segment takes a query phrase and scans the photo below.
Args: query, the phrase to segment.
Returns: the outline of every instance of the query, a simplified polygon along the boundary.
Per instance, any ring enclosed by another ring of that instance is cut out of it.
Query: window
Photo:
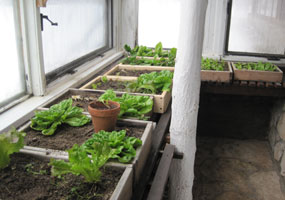
[[[62,1],[54,0],[49,0],[46,8],[42,8],[40,9],[42,16],[42,33],[43,49],[45,74],[47,74],[47,83],[65,73],[72,72],[73,69],[87,60],[105,51],[111,47],[111,21],[109,16],[109,12],[111,5],[111,1],[105,0],[60,0]],[[52,26],[50,22],[45,18],[47,18],[53,22],[59,24],[56,26]]]
[[[241,53],[251,55],[276,55],[279,57],[284,57],[285,55],[285,8],[285,0],[270,0],[272,1],[264,0],[231,0],[231,7],[230,20],[228,26],[228,38],[227,51],[233,54],[239,54]]]
[[[179,30],[180,12],[180,1],[174,0],[155,0],[157,1],[149,0],[139,0],[139,9],[138,36],[139,44],[150,47],[154,47],[158,42],[162,42],[164,48],[168,48],[177,47]]]
[[[21,54],[18,48],[19,34],[19,29],[17,21],[17,14],[16,10],[17,5],[16,5],[14,0],[0,0],[0,25],[1,29],[0,38],[0,60],[1,64],[0,81],[0,89],[1,93],[0,98],[0,108],[17,98],[24,95],[26,92],[25,74],[23,64],[21,60]]]

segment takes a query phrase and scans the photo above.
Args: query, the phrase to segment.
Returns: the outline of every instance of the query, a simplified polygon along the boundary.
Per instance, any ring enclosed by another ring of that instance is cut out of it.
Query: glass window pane
[[[140,0],[139,3],[138,41],[140,45],[142,45],[150,47],[154,47],[158,42],[162,42],[164,48],[168,48],[177,47],[179,30],[180,18],[180,1],[174,0]]]
[[[43,46],[45,73],[48,73],[85,55],[108,45],[108,35],[107,25],[108,21],[107,4],[107,0],[59,0],[49,0],[46,8],[41,8],[41,12],[43,15],[47,15],[50,20],[58,23],[58,26],[52,26],[47,20],[43,19],[43,29],[42,34]]]
[[[233,0],[232,5],[232,9],[228,50],[238,52],[245,52],[267,54],[284,54],[285,48],[285,0],[270,0],[272,1],[264,0]]]
[[[0,98],[0,107],[11,101],[11,99],[15,98],[25,93],[25,88],[24,69],[20,65],[18,55],[17,43],[16,30],[15,19],[13,5],[13,0],[0,0],[0,25],[1,29],[0,36],[0,60],[1,64],[0,79],[0,89],[1,93]]]

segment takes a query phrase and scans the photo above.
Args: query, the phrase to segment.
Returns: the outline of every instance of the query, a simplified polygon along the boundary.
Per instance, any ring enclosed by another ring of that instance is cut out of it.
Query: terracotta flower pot
[[[107,106],[101,102],[97,101],[95,101],[91,102],[88,106],[88,111],[90,114],[92,118],[92,122],[94,127],[95,132],[97,132],[101,130],[109,131],[113,131],[115,128],[116,123],[118,115],[120,111],[120,104],[116,102],[112,101],[109,100]]]

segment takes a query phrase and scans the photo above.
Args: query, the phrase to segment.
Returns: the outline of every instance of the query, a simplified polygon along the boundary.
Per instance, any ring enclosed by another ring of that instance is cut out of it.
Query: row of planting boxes
[[[204,81],[230,82],[233,80],[248,81],[276,82],[282,83],[283,76],[283,72],[276,65],[276,70],[274,71],[247,70],[241,70],[237,69],[234,62],[225,62],[225,71],[205,70],[201,70],[201,80]],[[169,70],[174,71],[174,67],[149,66],[127,65],[119,64],[106,73],[105,72],[105,76],[126,77],[132,77],[125,75],[125,71],[141,71],[145,73],[153,71]],[[89,88],[92,81],[86,85],[82,87],[82,89]]]
[[[45,136],[30,128],[30,122],[23,122],[23,125],[19,127],[19,131],[23,131],[26,132],[25,143],[26,145],[20,151],[21,154],[25,154],[29,156],[27,159],[27,167],[31,159],[37,158],[43,165],[47,165],[47,160],[53,158],[55,159],[68,160],[68,153],[64,150],[71,148],[75,143],[80,145],[89,138],[94,132],[93,126],[91,122],[83,127],[59,126],[54,136]],[[128,135],[133,134],[137,137],[139,136],[142,141],[142,145],[137,148],[135,157],[128,165],[113,161],[108,161],[105,168],[120,171],[120,177],[112,194],[108,199],[117,200],[127,200],[131,199],[134,185],[138,183],[139,179],[143,176],[142,171],[149,154],[151,146],[152,134],[156,124],[156,122],[131,119],[123,119],[117,121],[116,130],[126,130]],[[87,111],[87,105],[93,100],[97,98],[105,92],[103,91],[70,89],[40,107],[36,111],[48,110],[51,106],[71,97],[73,100],[73,104],[82,107],[85,111],[82,113],[90,117]],[[124,93],[117,92],[118,97]],[[22,167],[16,167],[17,169]]]

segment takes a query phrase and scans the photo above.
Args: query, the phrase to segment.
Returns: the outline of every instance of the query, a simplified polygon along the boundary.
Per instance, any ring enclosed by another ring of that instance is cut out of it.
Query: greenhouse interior
[[[79,0],[0,0],[0,49],[1,57],[0,90],[0,200],[168,200],[285,200],[285,0]]]

